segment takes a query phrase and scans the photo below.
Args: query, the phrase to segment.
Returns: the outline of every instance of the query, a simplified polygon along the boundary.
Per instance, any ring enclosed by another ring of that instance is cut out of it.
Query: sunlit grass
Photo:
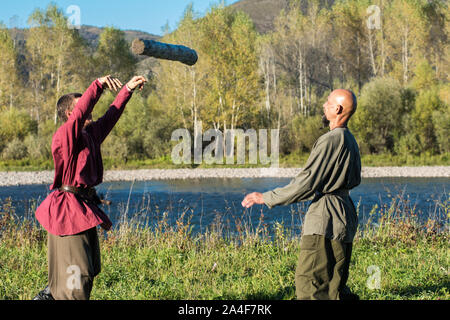
[[[294,275],[299,251],[299,238],[280,223],[263,227],[256,222],[252,228],[237,219],[236,233],[223,233],[220,220],[206,228],[202,233],[193,234],[188,209],[175,217],[175,223],[169,223],[169,212],[161,211],[158,223],[151,227],[142,212],[129,219],[122,219],[109,233],[100,232],[102,271],[95,281],[91,299],[239,299],[295,299]],[[430,220],[420,223],[412,208],[399,204],[399,199],[393,199],[391,206],[380,208],[375,207],[365,225],[360,227],[354,242],[348,286],[363,299],[450,299],[449,284],[449,197],[440,204],[440,221]],[[46,232],[30,219],[19,221],[10,202],[4,201],[0,211],[0,299],[30,299],[47,284]]]

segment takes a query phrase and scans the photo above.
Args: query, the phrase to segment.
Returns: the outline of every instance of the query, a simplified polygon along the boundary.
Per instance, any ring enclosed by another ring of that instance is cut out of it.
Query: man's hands
[[[119,79],[111,77],[109,74],[108,76],[102,77],[98,79],[99,81],[102,85],[104,89],[108,88],[112,91],[119,91],[120,88],[122,88],[123,84],[121,83]]]
[[[143,89],[144,85],[147,81],[145,77],[143,76],[135,76],[127,83],[127,87],[131,90],[138,88],[141,90]]]
[[[118,78],[114,78],[109,75],[108,76],[102,77],[98,79],[102,85],[104,89],[108,88],[112,91],[120,91],[118,90],[124,86]],[[141,90],[143,89],[144,85],[147,81],[147,79],[143,76],[135,76],[127,83],[127,87],[132,91],[137,88]]]
[[[264,204],[263,196],[261,193],[255,192],[254,193],[248,194],[241,203],[243,207],[248,208],[249,208],[255,204]]]

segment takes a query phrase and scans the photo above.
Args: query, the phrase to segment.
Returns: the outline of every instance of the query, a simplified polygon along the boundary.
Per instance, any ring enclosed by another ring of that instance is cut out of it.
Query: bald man
[[[347,127],[347,123],[356,110],[357,102],[355,95],[349,90],[338,89],[332,92],[323,106],[324,110],[323,122],[330,127],[330,131],[319,138],[314,145],[304,168],[287,186],[275,189],[262,194],[257,192],[247,195],[242,202],[242,206],[249,208],[255,204],[265,204],[270,208],[280,205],[288,205],[299,201],[312,200],[305,217],[301,235],[299,260],[295,275],[297,298],[301,300],[320,299],[358,299],[357,295],[351,293],[346,284],[348,277],[352,248],[352,243],[357,229],[358,219],[354,204],[349,195],[349,191],[360,184],[361,178],[361,165],[359,147],[354,137]]]

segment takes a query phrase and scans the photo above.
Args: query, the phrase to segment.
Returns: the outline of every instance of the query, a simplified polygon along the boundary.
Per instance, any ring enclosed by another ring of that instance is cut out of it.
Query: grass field
[[[95,281],[91,299],[202,299],[269,299],[286,300],[295,299],[294,275],[299,251],[299,239],[281,224],[273,225],[272,236],[268,236],[267,229],[254,229],[238,228],[239,232],[233,235],[223,236],[211,228],[199,235],[192,235],[189,221],[180,216],[175,226],[167,225],[167,216],[163,214],[157,226],[153,228],[146,227],[132,219],[123,221],[107,234],[99,232],[102,258],[102,271]],[[360,226],[354,245],[348,285],[362,299],[450,299],[449,279],[450,267],[448,223],[450,218],[450,203],[446,199],[441,207],[446,221],[438,223],[433,219],[419,225],[416,216],[411,212],[393,216],[394,208],[377,212],[380,216],[376,224],[369,222],[364,226]],[[30,299],[45,286],[47,281],[46,232],[31,220],[19,221],[11,204],[5,201],[0,208],[0,299]]]

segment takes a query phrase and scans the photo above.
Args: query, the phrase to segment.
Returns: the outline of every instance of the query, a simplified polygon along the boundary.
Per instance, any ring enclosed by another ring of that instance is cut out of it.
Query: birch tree
[[[7,108],[11,109],[14,105],[16,95],[14,94],[19,88],[19,81],[17,69],[17,53],[8,30],[4,26],[0,25],[0,109]]]
[[[56,104],[59,97],[68,91],[81,91],[87,84],[85,71],[80,73],[80,70],[84,70],[88,59],[85,41],[80,36],[77,29],[73,29],[68,26],[67,19],[59,8],[54,5],[49,5],[45,12],[37,8],[30,16],[28,20],[30,27],[27,31],[26,44],[30,66],[29,80],[33,93],[33,107],[36,113],[35,116],[39,121],[42,117],[45,119],[52,117],[55,123],[57,122]]]

